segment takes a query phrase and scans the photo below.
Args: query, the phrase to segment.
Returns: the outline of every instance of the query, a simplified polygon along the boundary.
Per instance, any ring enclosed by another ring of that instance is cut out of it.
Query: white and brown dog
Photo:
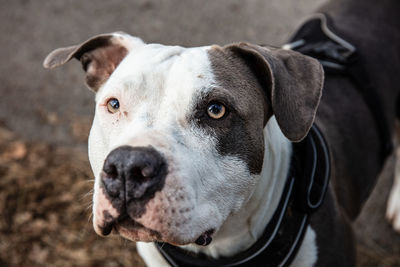
[[[278,205],[290,167],[293,142],[298,142],[306,136],[314,120],[324,134],[330,147],[332,166],[331,184],[323,205],[312,217],[302,243],[291,266],[354,266],[354,252],[350,223],[357,216],[375,181],[381,166],[379,158],[379,138],[367,106],[349,81],[342,77],[327,78],[321,100],[324,77],[322,67],[316,60],[293,51],[262,47],[246,43],[190,48],[145,43],[140,39],[120,32],[96,36],[81,44],[53,51],[44,62],[45,67],[54,68],[76,58],[82,62],[88,87],[96,92],[96,111],[89,139],[89,158],[95,176],[93,223],[96,233],[106,235],[113,231],[130,240],[137,241],[138,251],[148,266],[166,266],[167,262],[151,241],[158,241],[173,244],[196,253],[201,252],[214,258],[231,256],[248,248],[259,238]],[[400,229],[400,193],[394,193],[391,198],[389,215]],[[389,119],[394,118],[395,100],[398,92],[391,91],[382,96]]]

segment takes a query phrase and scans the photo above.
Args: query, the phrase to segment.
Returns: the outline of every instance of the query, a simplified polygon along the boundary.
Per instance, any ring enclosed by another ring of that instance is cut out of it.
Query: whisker
[[[90,203],[86,208],[85,211],[87,211],[93,207],[94,206]]]
[[[81,196],[79,200],[83,200],[85,198],[89,196],[92,196],[94,192],[94,190],[92,189],[86,193],[82,196]]]
[[[87,223],[88,223],[92,220],[93,214],[94,213],[90,213],[89,217],[88,218]]]

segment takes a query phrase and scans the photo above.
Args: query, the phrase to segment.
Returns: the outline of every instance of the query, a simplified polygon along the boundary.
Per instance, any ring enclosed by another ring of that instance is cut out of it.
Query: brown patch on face
[[[114,44],[99,48],[92,51],[83,55],[80,59],[83,67],[86,72],[86,83],[92,90],[97,91],[102,84],[106,81],[118,65],[126,55],[129,51],[123,46]]]
[[[197,107],[197,112],[206,113],[207,104],[211,101],[221,102],[227,107],[228,113],[224,118],[218,120],[214,120],[205,115],[202,119],[198,120],[200,125],[216,136],[218,141],[217,146],[218,151],[223,155],[231,155],[236,156],[245,161],[249,169],[252,174],[257,174],[261,172],[263,162],[264,144],[263,130],[265,123],[271,115],[270,109],[268,108],[266,99],[255,76],[245,64],[244,60],[228,50],[215,46],[209,52],[209,58],[211,62],[212,70],[215,77],[217,86],[209,95],[200,97],[201,103]]]

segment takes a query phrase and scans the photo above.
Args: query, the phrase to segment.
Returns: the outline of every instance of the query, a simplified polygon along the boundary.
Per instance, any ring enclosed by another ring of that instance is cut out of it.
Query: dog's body
[[[330,148],[332,168],[331,184],[322,207],[312,216],[302,244],[293,262],[292,266],[354,266],[354,250],[350,223],[358,215],[375,182],[382,165],[380,156],[381,144],[376,124],[370,109],[354,85],[344,76],[326,76],[322,99],[323,71],[317,61],[294,52],[245,44],[192,48],[146,45],[141,40],[122,33],[98,36],[80,45],[57,50],[46,59],[45,66],[54,67],[62,64],[74,57],[81,60],[86,71],[88,86],[96,92],[96,114],[89,139],[89,156],[95,176],[94,213],[93,223],[97,233],[107,235],[113,228],[126,238],[137,241],[160,241],[181,245],[184,249],[207,254],[212,257],[231,256],[251,246],[260,236],[278,204],[291,163],[292,141],[298,142],[306,135],[314,120],[325,136]],[[322,9],[332,17],[339,32],[358,47],[368,73],[376,86],[384,106],[385,115],[393,128],[398,90],[400,66],[399,61],[399,23],[397,17],[398,3],[394,1],[379,1],[380,9],[370,8],[368,1],[336,1]],[[148,266],[166,266],[166,261],[151,243],[138,242],[138,249]],[[392,217],[400,222],[400,201],[394,197],[392,201]],[[363,16],[365,8],[370,10],[368,19]]]

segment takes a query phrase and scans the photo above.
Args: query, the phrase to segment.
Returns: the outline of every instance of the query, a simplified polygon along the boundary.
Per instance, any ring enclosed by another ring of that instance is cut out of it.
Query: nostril
[[[138,182],[140,183],[145,177],[142,172],[142,168],[138,167],[135,167],[130,170],[128,175],[126,176],[132,178]]]
[[[156,177],[158,175],[158,171],[157,168],[151,165],[145,165],[143,166],[134,166],[129,169],[127,174],[126,175],[125,173],[126,177],[134,179],[136,182],[141,183],[147,181],[152,178]]]
[[[154,167],[150,166],[148,166],[144,167],[141,171],[141,175],[145,178],[147,178],[155,176],[155,172]]]
[[[136,166],[131,168],[126,175],[127,179],[125,182],[127,190],[126,195],[127,193],[127,199],[139,199],[145,195],[146,191],[150,188],[152,184],[159,182],[155,177],[157,176],[156,172],[152,166]]]
[[[117,167],[113,164],[111,164],[106,161],[103,167],[103,170],[109,178],[113,178],[114,179],[118,177],[118,172]]]
[[[103,167],[103,172],[101,173],[102,181],[103,184],[108,195],[112,198],[114,198],[119,197],[122,186],[122,181],[118,178],[119,174],[118,169],[114,162],[112,160],[106,159],[106,160]]]
[[[104,171],[101,175],[101,180],[106,192],[110,197],[115,198],[120,196],[121,190],[123,187],[122,181],[119,179],[114,178],[109,176]]]

